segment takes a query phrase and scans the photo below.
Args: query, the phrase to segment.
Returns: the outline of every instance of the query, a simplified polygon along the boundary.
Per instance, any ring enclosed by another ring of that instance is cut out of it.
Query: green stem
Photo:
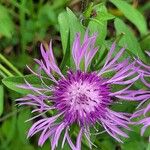
[[[7,75],[11,77],[14,75],[5,68],[5,67],[0,64],[0,70],[2,71]]]
[[[5,63],[8,67],[14,71],[17,75],[22,76],[24,75],[13,65],[1,54],[0,55],[0,60]],[[7,70],[6,67],[5,69]],[[1,66],[2,66],[2,65],[1,64]]]

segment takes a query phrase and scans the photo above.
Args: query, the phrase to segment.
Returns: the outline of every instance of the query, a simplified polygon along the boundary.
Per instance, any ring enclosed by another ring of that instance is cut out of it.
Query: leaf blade
[[[124,33],[124,35],[120,41],[119,40],[119,45],[123,47],[127,45],[127,47],[131,53],[132,53],[138,57],[140,57],[145,63],[146,61],[146,59],[144,53],[141,49],[140,44],[139,45],[138,41],[130,29],[121,19],[117,18],[116,17],[114,24],[115,24],[115,28],[117,32],[117,35],[120,35],[118,34]]]
[[[12,90],[17,92],[18,93],[23,94],[27,94],[31,93],[31,91],[26,89],[19,88],[18,85],[20,85],[25,84],[25,80],[27,81],[34,86],[39,87],[37,86],[41,86],[41,82],[39,78],[37,76],[33,75],[27,75],[25,76],[9,77],[3,79],[2,82],[5,86]]]
[[[144,17],[140,12],[125,1],[121,0],[110,0],[110,2],[111,2],[118,8],[122,11],[126,18],[134,24],[138,29],[143,36],[144,33],[144,35],[148,32],[147,25],[146,21]]]

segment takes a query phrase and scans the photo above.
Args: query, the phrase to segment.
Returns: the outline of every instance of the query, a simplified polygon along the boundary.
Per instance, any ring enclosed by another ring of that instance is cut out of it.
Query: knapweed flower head
[[[72,150],[80,150],[83,136],[88,142],[91,150],[93,144],[91,140],[91,128],[94,128],[95,133],[99,134],[99,127],[100,127],[117,141],[122,142],[121,137],[128,138],[128,134],[124,131],[130,130],[129,124],[131,124],[130,119],[131,115],[127,112],[120,112],[114,111],[111,107],[121,100],[134,101],[142,101],[147,99],[146,91],[142,90],[131,90],[131,88],[136,81],[141,77],[141,74],[138,72],[140,68],[137,64],[137,60],[133,61],[126,59],[122,61],[120,59],[126,48],[121,48],[116,54],[115,51],[116,44],[113,43],[106,57],[105,63],[100,70],[90,71],[89,70],[92,60],[99,49],[95,45],[97,35],[95,34],[91,36],[86,32],[82,43],[81,41],[80,34],[77,33],[74,40],[72,48],[72,58],[74,62],[75,68],[74,70],[72,66],[63,74],[56,63],[53,53],[52,46],[52,42],[50,42],[49,49],[47,50],[41,45],[42,60],[35,60],[39,66],[38,73],[29,68],[33,74],[35,74],[42,82],[41,87],[36,87],[26,81],[26,84],[18,87],[31,90],[33,94],[29,94],[22,98],[18,99],[20,105],[26,105],[33,106],[34,110],[32,111],[39,114],[29,120],[36,119],[36,121],[29,130],[28,137],[32,136],[39,132],[40,134],[38,145],[42,146],[48,138],[51,142],[51,149],[54,150],[57,146],[61,135],[63,135],[63,139],[61,139],[63,149],[63,147],[65,142],[67,142]],[[76,141],[72,140],[72,130],[70,130],[73,125],[77,125],[78,129]],[[53,84],[48,85],[44,80],[45,79],[49,80]],[[115,90],[113,86],[120,86],[119,90]],[[105,75],[111,72],[111,76],[107,76]],[[45,72],[46,77],[40,72]]]
[[[149,114],[150,110],[150,105],[149,101],[150,97],[150,79],[149,81],[150,77],[150,65],[148,65],[144,63],[139,59],[136,59],[138,65],[142,66],[141,67],[138,71],[139,75],[140,75],[140,79],[144,86],[142,87],[148,90],[145,90],[145,94],[142,96],[146,97],[142,99],[137,107],[137,110],[133,114],[131,118],[132,120],[136,119],[136,120],[135,124],[140,125],[142,125],[141,132],[141,136],[143,136],[146,130],[150,125],[150,118]],[[146,52],[149,57],[150,57],[150,52]],[[150,135],[149,137],[149,143],[150,141]]]

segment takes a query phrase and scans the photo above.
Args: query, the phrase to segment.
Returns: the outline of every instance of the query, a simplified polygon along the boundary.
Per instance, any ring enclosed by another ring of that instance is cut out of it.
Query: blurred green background
[[[79,23],[82,23],[85,27],[88,26],[90,30],[100,32],[99,44],[101,44],[103,50],[110,45],[109,43],[115,39],[119,39],[119,45],[122,46],[126,43],[133,54],[137,55],[136,50],[141,58],[148,63],[150,63],[145,57],[144,52],[146,50],[150,50],[150,0],[92,0],[94,1],[86,0],[0,0],[0,80],[10,76],[19,76],[29,74],[26,64],[33,68],[36,68],[33,58],[40,58],[39,47],[42,41],[46,46],[50,39],[53,39],[54,53],[59,64],[60,64],[64,53],[64,42],[62,46],[61,41],[65,42],[65,37],[62,36],[68,26],[71,29],[78,28],[78,24],[69,24],[68,20],[63,16],[63,12],[66,12],[66,7],[69,7],[77,16]],[[49,141],[41,148],[37,146],[38,135],[29,140],[26,137],[28,130],[32,123],[32,122],[25,123],[25,120],[31,117],[30,108],[18,108],[15,103],[15,99],[22,95],[7,89],[1,82],[0,87],[0,150],[50,150],[50,145]],[[128,140],[124,140],[125,144],[120,144],[114,141],[109,135],[105,134],[99,135],[95,141],[95,143],[98,147],[92,149],[99,150],[150,150],[150,144],[148,144],[148,133],[144,137],[140,137],[139,129],[135,129],[130,135],[132,137]],[[104,4],[103,9],[100,9],[96,12],[92,7],[99,4]],[[65,150],[69,149],[67,146]],[[71,16],[70,20],[73,21]]]

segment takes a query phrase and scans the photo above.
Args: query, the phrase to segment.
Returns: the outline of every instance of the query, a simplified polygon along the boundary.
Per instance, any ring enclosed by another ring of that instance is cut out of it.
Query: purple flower
[[[139,76],[140,74],[140,79],[144,86],[142,87],[148,90],[145,90],[145,94],[140,96],[144,96],[145,98],[141,101],[140,102],[138,106],[137,107],[137,111],[134,112],[131,118],[131,119],[135,119],[136,118],[135,124],[144,126],[141,129],[141,136],[143,136],[146,130],[150,125],[150,116],[149,118],[148,114],[150,111],[150,104],[149,102],[146,106],[145,103],[147,103],[149,101],[150,97],[150,82],[148,82],[150,75],[150,66],[148,65],[147,65],[140,60],[138,59],[136,59],[137,65],[140,65],[141,66],[139,70],[138,69]],[[146,52],[148,56],[150,56],[150,52]],[[150,138],[149,136],[149,140],[150,142]]]
[[[18,99],[20,105],[25,105],[34,106],[33,112],[37,112],[38,115],[28,120],[37,119],[29,131],[28,136],[29,138],[39,132],[41,133],[38,143],[41,147],[48,138],[51,142],[51,149],[54,150],[58,144],[61,134],[63,134],[62,149],[66,140],[67,141],[72,150],[80,150],[83,135],[87,139],[90,148],[94,145],[90,139],[91,133],[90,134],[91,128],[94,128],[96,133],[99,133],[95,126],[95,125],[99,125],[111,136],[118,141],[122,143],[121,137],[129,138],[123,129],[130,130],[128,126],[130,123],[130,114],[126,112],[117,112],[111,109],[111,106],[120,100],[135,101],[142,101],[147,99],[147,93],[143,90],[131,90],[131,86],[142,76],[138,72],[140,68],[136,61],[132,62],[128,59],[121,61],[119,59],[123,54],[126,48],[123,48],[113,57],[115,49],[115,43],[113,43],[107,56],[104,64],[101,70],[96,70],[90,73],[89,69],[91,62],[98,50],[95,46],[96,36],[97,35],[89,36],[87,31],[81,45],[80,40],[80,34],[77,32],[72,48],[72,56],[75,65],[75,69],[73,69],[73,65],[64,75],[57,65],[54,58],[52,48],[52,40],[50,43],[49,50],[45,50],[41,44],[41,53],[44,60],[35,60],[39,66],[38,72],[35,72],[29,68],[32,73],[39,77],[42,83],[41,87],[36,87],[26,81],[26,85],[21,85],[18,87],[31,90],[33,94],[29,94],[22,98]],[[78,126],[79,130],[77,136],[76,143],[73,142],[70,135],[70,127],[75,124]],[[54,83],[49,86],[44,80],[49,80]],[[120,89],[116,91],[113,86],[119,85]],[[112,71],[112,77],[105,76]],[[42,75],[44,70],[47,76]]]

